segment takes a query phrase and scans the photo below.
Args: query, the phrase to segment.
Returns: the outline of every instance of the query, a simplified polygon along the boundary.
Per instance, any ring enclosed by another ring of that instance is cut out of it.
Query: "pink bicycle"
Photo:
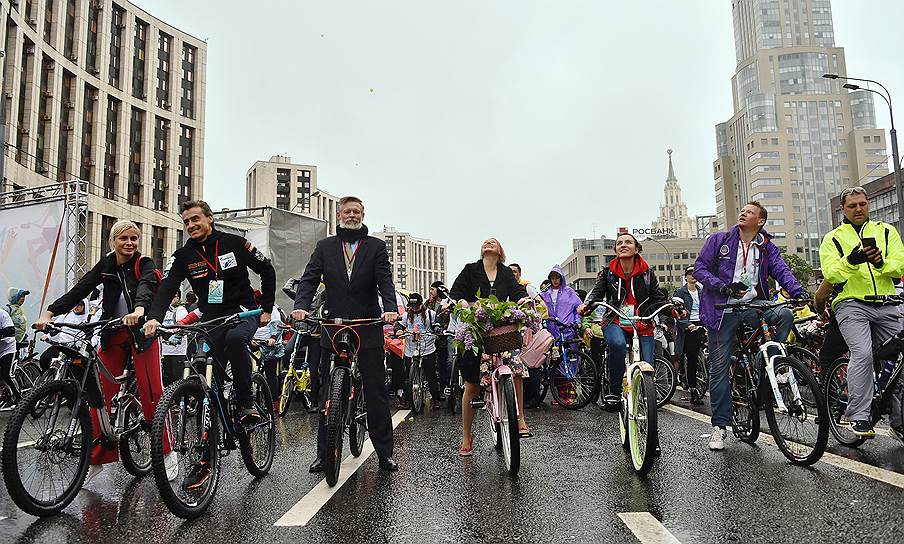
[[[502,451],[508,474],[513,477],[517,476],[520,466],[520,437],[519,424],[520,408],[517,403],[514,384],[514,375],[510,365],[511,359],[509,354],[515,349],[520,349],[522,342],[517,326],[512,325],[494,328],[494,334],[485,338],[485,356],[489,357],[492,370],[490,374],[490,384],[483,389],[484,397],[483,401],[472,401],[472,405],[478,406],[482,404],[488,420],[492,440],[497,451]]]

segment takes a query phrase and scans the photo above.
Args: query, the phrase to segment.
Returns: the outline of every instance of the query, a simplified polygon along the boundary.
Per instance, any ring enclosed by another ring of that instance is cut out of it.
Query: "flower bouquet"
[[[474,353],[483,352],[488,354],[516,350],[522,347],[521,333],[526,326],[533,331],[539,330],[541,322],[539,314],[530,306],[500,301],[494,294],[487,298],[480,298],[478,293],[477,303],[458,308],[458,317],[460,325],[454,337],[453,344],[457,350],[470,350]]]

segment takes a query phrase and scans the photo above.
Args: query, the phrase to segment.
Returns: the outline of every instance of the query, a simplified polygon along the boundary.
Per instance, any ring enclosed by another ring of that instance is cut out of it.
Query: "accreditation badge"
[[[212,280],[209,282],[208,295],[208,304],[220,304],[223,302],[224,292],[224,280]]]

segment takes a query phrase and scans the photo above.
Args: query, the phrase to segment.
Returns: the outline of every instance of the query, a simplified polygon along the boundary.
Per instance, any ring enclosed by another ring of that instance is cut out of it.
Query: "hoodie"
[[[554,290],[552,286],[540,294],[547,308],[549,317],[557,319],[563,323],[569,324],[578,323],[581,321],[577,313],[577,307],[583,304],[581,300],[573,289],[566,285],[564,273],[557,263],[551,270],[549,274],[557,273],[562,279],[557,295],[554,300],[552,295]],[[559,335],[559,329],[553,322],[547,322],[546,327],[554,337]]]
[[[657,277],[651,270],[647,262],[638,254],[636,258],[629,278],[622,270],[619,259],[613,259],[605,272],[599,275],[597,282],[587,298],[587,303],[604,300],[614,307],[619,308],[627,305],[633,309],[634,315],[647,315],[654,312],[663,304],[667,302],[667,297],[664,291],[659,288]],[[653,330],[652,323],[638,323],[638,330],[642,336],[653,336]],[[630,324],[619,323],[627,331],[634,331]],[[612,322],[619,322],[616,318]]]
[[[8,312],[15,328],[15,339],[18,344],[24,342],[27,332],[27,319],[23,307],[26,295],[28,295],[29,291],[13,287],[8,289]]]

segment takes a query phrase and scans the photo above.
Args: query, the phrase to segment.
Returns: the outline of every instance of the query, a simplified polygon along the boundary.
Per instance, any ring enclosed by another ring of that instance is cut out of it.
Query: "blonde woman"
[[[108,240],[111,251],[102,258],[72,289],[50,305],[34,325],[41,330],[57,315],[65,314],[89,296],[94,289],[102,285],[102,310],[104,319],[121,317],[128,327],[106,332],[101,336],[100,358],[113,375],[121,375],[128,356],[132,357],[143,412],[147,421],[151,421],[163,389],[162,381],[159,342],[155,339],[146,339],[138,325],[152,301],[158,284],[157,270],[151,258],[142,256],[138,250],[141,233],[137,225],[130,220],[119,220],[112,226]],[[96,410],[91,408],[93,438],[96,442],[91,455],[91,464],[86,483],[98,475],[104,464],[117,461],[119,456],[116,445],[96,441],[100,438],[100,427]],[[101,379],[107,408],[120,386]],[[178,466],[167,457],[167,466]]]

